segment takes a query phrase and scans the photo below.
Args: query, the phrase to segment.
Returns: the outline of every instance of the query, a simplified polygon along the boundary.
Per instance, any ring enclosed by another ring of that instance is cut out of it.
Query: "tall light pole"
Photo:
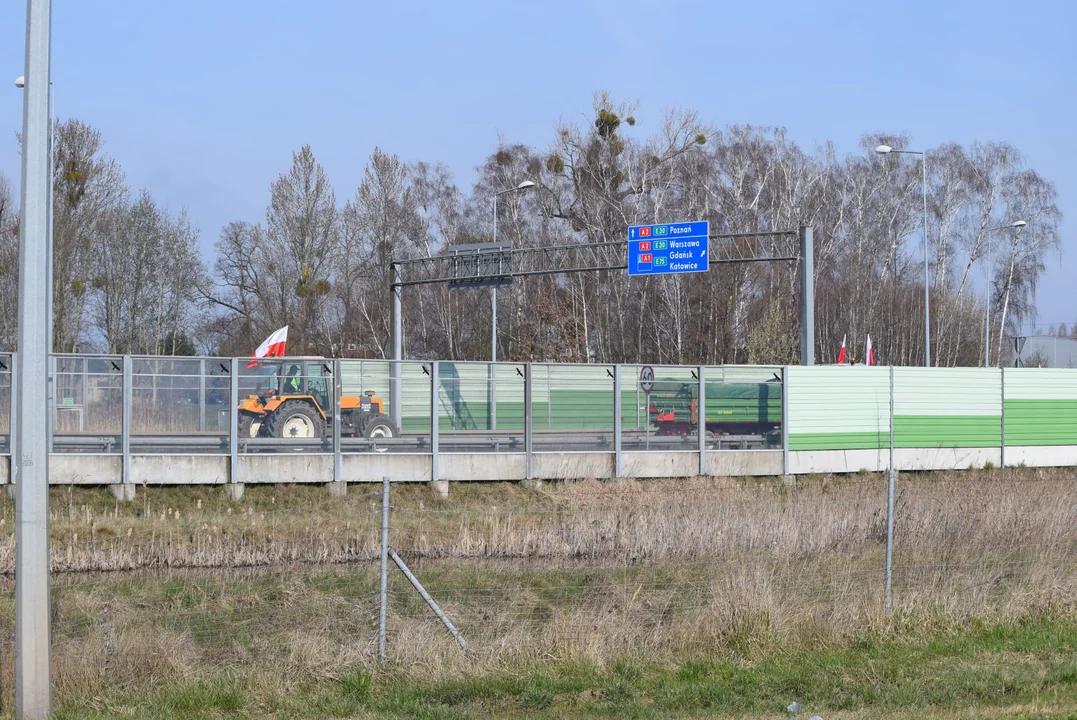
[[[495,387],[497,352],[497,286],[496,282],[490,286],[491,306],[491,363],[488,368],[487,401],[487,425],[490,430],[496,429],[496,394]],[[493,242],[497,242],[497,198],[505,194],[525,191],[535,186],[534,182],[530,180],[524,180],[516,186],[496,193],[492,194],[493,224]]]
[[[498,197],[505,194],[525,191],[535,186],[534,182],[530,180],[525,180],[515,187],[492,194],[493,216],[493,241],[497,242],[497,203]],[[491,337],[491,362],[496,362],[497,358],[496,339],[497,327],[496,329],[497,306],[497,284],[491,285],[491,302],[492,314]]]
[[[53,273],[54,259],[54,183],[55,161],[55,85],[50,79],[49,86],[48,164],[49,168],[47,232],[47,253],[48,261],[46,277],[46,312],[47,316],[46,331],[46,343],[47,353],[51,355],[54,350],[54,277]],[[47,450],[50,454],[53,448],[52,444],[55,412],[55,376],[53,359],[49,357],[48,362],[46,411],[47,415]],[[21,89],[25,88],[25,76],[19,76],[15,82],[16,87]]]
[[[990,367],[989,357],[990,339],[990,326],[991,284],[990,272],[993,261],[991,233],[1008,229],[1015,229],[1018,233],[1027,225],[1027,221],[1019,220],[1009,224],[987,229],[988,256],[985,268],[985,345],[984,368]]]
[[[53,173],[55,169],[55,139],[54,135],[55,89],[54,83],[49,81],[49,90],[48,162],[49,166],[48,203],[47,235],[49,264],[47,285],[49,292],[46,299],[48,316],[47,331],[47,346],[50,353],[54,351],[53,328],[54,317],[53,312],[53,276],[54,240],[53,236],[54,218],[54,191]],[[25,86],[25,76],[19,76],[15,81],[16,87],[22,90]]]
[[[926,157],[926,152],[921,151],[899,150],[886,145],[879,145],[876,149],[877,154],[886,155],[892,153],[903,154],[920,155],[922,160],[923,210],[923,246],[924,268],[924,311],[925,333],[925,367],[931,367],[931,342],[930,319],[929,280],[928,231]]]
[[[43,720],[51,711],[48,467],[46,409],[47,405],[47,346],[44,334],[47,326],[48,266],[48,189],[52,179],[48,143],[51,18],[51,0],[27,0],[27,18],[22,139],[18,322],[17,340],[18,372],[14,379],[15,409],[12,426],[12,475],[16,486],[15,549],[15,715],[18,720]]]

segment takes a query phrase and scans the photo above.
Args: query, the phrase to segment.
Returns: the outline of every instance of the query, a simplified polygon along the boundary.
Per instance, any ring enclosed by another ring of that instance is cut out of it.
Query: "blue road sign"
[[[628,228],[628,272],[630,276],[702,272],[709,270],[709,223],[704,221],[642,226],[632,226]]]

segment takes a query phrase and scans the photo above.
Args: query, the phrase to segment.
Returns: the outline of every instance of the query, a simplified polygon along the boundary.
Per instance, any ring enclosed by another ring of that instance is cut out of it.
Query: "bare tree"
[[[117,164],[103,153],[101,132],[75,118],[56,125],[54,160],[54,252],[54,346],[59,351],[74,352],[81,347],[87,328],[85,315],[97,259],[93,253],[94,240],[104,222],[128,201],[128,191],[124,176]]]
[[[297,352],[315,351],[329,345],[330,334],[324,313],[332,287],[332,271],[337,258],[339,231],[335,196],[324,169],[316,160],[310,147],[305,145],[293,155],[291,171],[281,175],[271,186],[271,201],[266,213],[266,231],[257,235],[256,255],[258,290],[269,327],[290,326],[290,344]]]
[[[1061,243],[1057,228],[1062,216],[1056,204],[1057,193],[1052,183],[1047,182],[1031,169],[1016,174],[1006,203],[1015,217],[1023,218],[1030,224],[1012,233],[1012,238],[1002,256],[1004,264],[996,270],[995,286],[1001,298],[1000,325],[1004,330],[1012,329],[1006,324],[1017,325],[1025,319],[1034,319],[1035,309],[1034,299],[1038,280],[1044,270],[1046,257],[1052,253],[1060,253]],[[1003,333],[999,333],[998,355],[1002,353]]]
[[[825,363],[845,335],[858,348],[870,333],[881,357],[898,364],[919,364],[924,349],[921,165],[906,158],[877,156],[875,145],[908,146],[908,138],[885,134],[865,135],[857,151],[841,158],[829,143],[806,151],[788,140],[783,129],[737,126],[714,130],[688,110],[671,110],[649,135],[635,122],[636,105],[599,92],[585,120],[559,123],[549,147],[538,149],[499,138],[465,197],[442,166],[408,162],[376,148],[357,190],[338,213],[324,173],[307,147],[294,155],[292,171],[275,182],[265,227],[234,222],[221,232],[215,287],[207,293],[220,312],[211,325],[217,337],[252,343],[286,321],[303,334],[305,346],[380,358],[388,353],[388,265],[392,259],[436,255],[452,244],[491,239],[491,196],[528,180],[535,184],[531,192],[503,194],[497,204],[498,237],[521,247],[622,241],[629,225],[706,218],[717,233],[815,227],[817,360]],[[669,363],[779,361],[795,356],[799,270],[796,263],[714,266],[709,273],[691,277],[628,278],[622,271],[523,279],[500,291],[499,356],[513,359]],[[974,365],[982,359],[984,298],[971,289],[979,267],[991,272],[995,321],[1002,327],[1033,316],[1035,288],[1047,255],[1057,249],[1058,214],[1052,185],[1025,168],[1016,149],[1002,142],[963,147],[950,143],[929,151],[927,239],[935,362],[940,365]],[[413,357],[486,358],[489,338],[489,306],[472,292],[429,286],[408,288],[404,314],[406,353]],[[1020,217],[1031,222],[1022,236],[995,236],[997,266],[985,268],[990,229]]]

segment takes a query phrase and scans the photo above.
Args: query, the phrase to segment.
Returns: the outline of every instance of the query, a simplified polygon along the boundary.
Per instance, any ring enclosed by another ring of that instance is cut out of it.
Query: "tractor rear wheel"
[[[364,425],[363,432],[363,436],[369,440],[375,441],[394,438],[399,436],[400,432],[398,428],[391,418],[384,414],[379,413],[370,417]],[[384,447],[375,447],[376,452],[384,452],[389,448]]]
[[[325,429],[325,424],[323,419],[316,409],[308,403],[298,400],[291,400],[284,403],[267,418],[264,424],[266,432],[270,437],[290,439],[305,439],[323,437]]]

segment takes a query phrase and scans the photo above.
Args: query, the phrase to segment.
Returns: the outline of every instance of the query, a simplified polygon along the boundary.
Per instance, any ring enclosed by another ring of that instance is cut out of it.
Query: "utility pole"
[[[51,179],[49,136],[50,32],[51,0],[27,0],[27,18],[21,190],[18,331],[19,372],[16,379],[15,452],[12,458],[12,475],[16,485],[16,588],[15,711],[17,720],[44,720],[51,712],[51,685],[47,423],[47,366],[49,342],[45,334],[51,326],[47,312],[49,288],[49,203]]]
[[[814,306],[814,256],[813,229],[809,227],[800,227],[798,232],[801,260],[801,316],[800,320],[801,338],[801,365],[815,365],[814,330],[815,311]]]

